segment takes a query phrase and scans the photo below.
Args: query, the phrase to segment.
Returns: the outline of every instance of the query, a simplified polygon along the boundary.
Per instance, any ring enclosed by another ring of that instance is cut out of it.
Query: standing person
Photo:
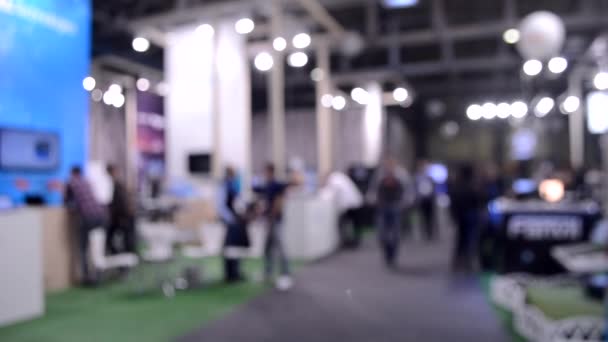
[[[225,236],[223,257],[224,255],[224,267],[225,281],[229,283],[242,281],[244,278],[241,272],[240,263],[240,257],[234,248],[248,248],[250,244],[249,238],[247,232],[247,219],[241,215],[236,208],[236,203],[240,193],[240,183],[235,171],[232,167],[227,167],[225,171],[225,176],[220,193],[220,200],[218,204],[218,211],[222,221],[226,225],[227,231]]]
[[[424,231],[428,241],[433,241],[436,237],[436,229],[434,219],[435,191],[435,185],[432,179],[428,173],[428,162],[425,160],[420,160],[417,164],[417,169],[415,177],[417,201],[418,206],[424,222]]]
[[[131,201],[129,198],[129,193],[126,187],[119,177],[116,169],[114,165],[108,165],[106,169],[112,180],[113,188],[113,193],[109,208],[110,219],[107,233],[106,248],[111,254],[121,252],[136,253],[136,248],[135,216]],[[115,236],[118,232],[122,237],[122,251],[115,246]]]
[[[448,191],[451,205],[450,210],[457,229],[453,261],[454,270],[472,271],[473,266],[473,249],[475,236],[479,225],[480,204],[482,200],[475,177],[473,165],[467,164],[461,167],[457,175],[455,175],[449,185]]]
[[[339,214],[339,221],[338,219],[340,241],[343,247],[352,248],[358,247],[360,243],[362,230],[361,210],[363,203],[363,196],[353,181],[345,174],[341,172],[333,172],[327,177],[326,184],[323,190],[331,193]]]
[[[278,260],[281,275],[277,281],[277,287],[282,290],[288,290],[293,284],[290,274],[289,265],[282,242],[281,231],[283,205],[287,184],[281,182],[276,179],[274,164],[269,163],[265,167],[265,180],[262,185],[254,187],[254,191],[262,197],[264,204],[264,214],[268,225],[264,251],[265,265],[265,278],[266,282],[270,282],[272,278],[274,268],[275,256]]]
[[[395,268],[397,259],[401,234],[401,220],[404,210],[413,204],[414,197],[414,190],[410,176],[406,169],[398,165],[395,159],[387,157],[372,183],[371,192],[371,197],[375,199],[377,208],[378,236],[381,247],[383,251],[384,261],[389,268]]]
[[[79,242],[81,275],[81,283],[86,286],[94,284],[97,280],[95,274],[91,274],[89,267],[88,253],[89,249],[89,234],[93,229],[106,227],[107,221],[107,213],[105,209],[94,196],[91,186],[83,176],[82,171],[80,167],[74,166],[71,171],[71,175],[66,185],[65,202],[67,206],[76,216],[79,222]]]

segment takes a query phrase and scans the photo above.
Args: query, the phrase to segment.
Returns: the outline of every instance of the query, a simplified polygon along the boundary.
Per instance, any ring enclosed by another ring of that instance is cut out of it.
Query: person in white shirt
[[[362,231],[361,208],[364,205],[363,196],[354,183],[347,175],[341,172],[333,172],[327,178],[324,191],[331,192],[337,209],[339,214],[339,227],[341,246],[348,248],[355,248],[359,246]]]

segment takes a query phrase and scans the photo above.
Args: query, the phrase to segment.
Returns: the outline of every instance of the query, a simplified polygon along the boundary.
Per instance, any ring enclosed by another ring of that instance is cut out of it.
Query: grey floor
[[[449,269],[450,247],[449,237],[433,244],[418,242],[405,242],[402,247],[399,272],[392,272],[385,269],[380,261],[380,254],[373,238],[369,237],[362,248],[355,252],[344,252],[317,263],[299,269],[296,276],[296,285],[290,292],[284,293],[271,290],[220,320],[207,325],[183,337],[179,341],[242,341],[287,342],[332,341],[337,342],[428,341],[509,341],[508,335],[487,303],[480,288],[477,277],[451,274]]]

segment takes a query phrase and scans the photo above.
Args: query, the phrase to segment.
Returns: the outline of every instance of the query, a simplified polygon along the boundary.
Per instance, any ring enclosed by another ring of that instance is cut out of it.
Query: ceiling
[[[527,13],[539,10],[549,10],[563,17],[569,35],[563,53],[571,62],[581,57],[595,37],[608,29],[608,0],[420,0],[417,6],[404,9],[387,9],[382,7],[379,0],[319,0],[346,30],[357,32],[364,38],[366,46],[362,53],[354,57],[347,57],[337,51],[332,54],[332,72],[337,83],[344,91],[370,80],[380,80],[387,89],[402,81],[410,85],[422,101],[441,98],[449,107],[484,98],[508,99],[522,92],[522,83],[520,77],[521,59],[513,46],[505,44],[502,39],[504,29],[515,26]],[[184,13],[212,13],[219,8],[246,8],[253,11],[257,27],[264,27],[268,19],[267,10],[263,5],[271,1],[249,0],[94,0],[93,57],[114,55],[161,70],[163,63],[163,49],[157,46],[142,55],[131,50],[134,24],[158,19],[160,15]],[[312,107],[315,102],[314,85],[308,74],[315,64],[313,55],[311,60],[307,67],[300,69],[286,68],[286,102],[288,107]],[[312,33],[324,31],[307,14],[296,0],[284,0],[287,14],[305,24]],[[253,71],[254,110],[263,110],[266,106],[266,81],[264,75]],[[252,42],[269,38],[264,31],[256,31],[250,38]],[[549,87],[564,88],[565,76],[563,80],[552,80],[543,85]]]

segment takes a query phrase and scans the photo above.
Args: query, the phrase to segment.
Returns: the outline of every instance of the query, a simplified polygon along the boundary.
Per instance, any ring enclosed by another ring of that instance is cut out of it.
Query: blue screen
[[[29,171],[17,170],[0,170],[0,196],[7,196],[17,203],[22,203],[25,194],[15,186],[15,179],[26,179],[29,185],[27,192],[43,195],[49,203],[61,203],[61,195],[47,190],[48,181],[65,179],[71,166],[84,164],[87,152],[88,110],[88,95],[82,86],[82,81],[89,73],[91,12],[89,0],[0,0],[0,128],[56,133],[59,151],[53,151],[53,142],[40,143],[27,150],[36,161],[50,161],[57,156],[58,166]]]

